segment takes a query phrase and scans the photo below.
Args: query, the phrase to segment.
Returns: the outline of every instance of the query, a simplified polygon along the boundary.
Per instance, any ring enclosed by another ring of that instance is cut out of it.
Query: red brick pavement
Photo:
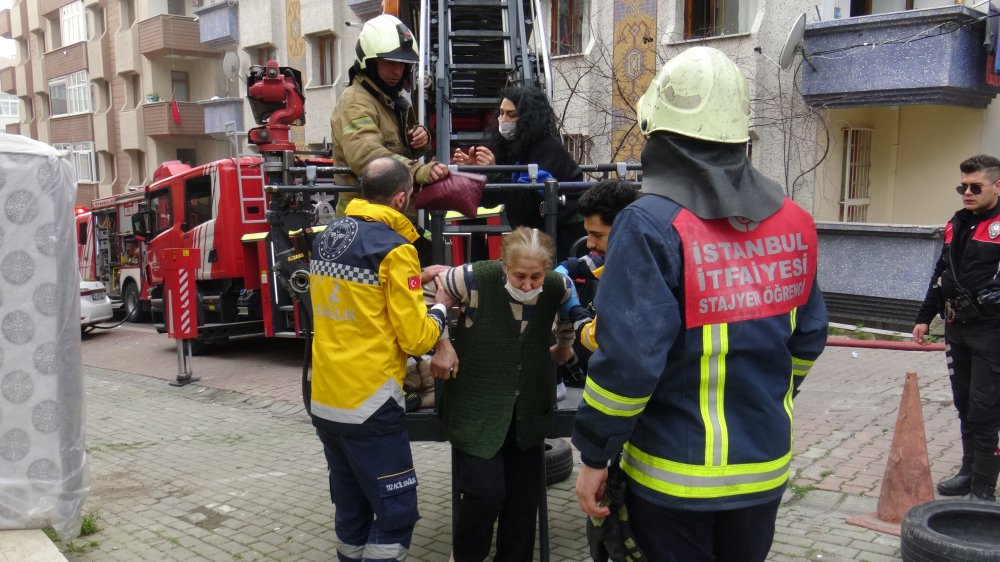
[[[304,340],[254,338],[235,340],[208,347],[206,354],[192,359],[192,372],[202,379],[195,384],[211,388],[229,390],[301,405],[301,370],[304,347]],[[157,334],[149,324],[127,324],[108,331],[97,331],[83,336],[82,354],[83,364],[172,381],[177,377],[177,361],[176,342],[163,334]]]
[[[815,365],[802,387],[795,405],[796,424],[792,482],[795,486],[834,491],[853,495],[878,496],[907,370],[918,372],[929,456],[934,482],[950,474],[960,462],[957,418],[951,402],[944,356],[942,352],[916,352],[830,347]],[[204,386],[301,404],[300,380],[303,344],[302,340],[240,339],[213,347],[206,355],[193,358],[193,372],[202,379],[195,384]],[[83,364],[173,381],[177,373],[176,343],[147,325],[126,325],[111,331],[92,333],[83,338]]]

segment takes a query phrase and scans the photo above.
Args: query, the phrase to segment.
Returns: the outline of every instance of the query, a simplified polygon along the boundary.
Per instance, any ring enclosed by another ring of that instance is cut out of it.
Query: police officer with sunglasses
[[[1000,205],[1000,159],[986,155],[977,155],[960,163],[961,183],[955,190],[961,195],[964,208],[955,213],[945,228],[944,247],[935,268],[927,295],[916,320],[913,335],[915,341],[924,345],[930,321],[937,312],[944,316],[946,349],[954,402],[959,415],[963,455],[958,475],[938,483],[937,490],[942,496],[962,496],[970,494],[973,499],[994,501],[1000,462],[998,435],[1000,431]]]

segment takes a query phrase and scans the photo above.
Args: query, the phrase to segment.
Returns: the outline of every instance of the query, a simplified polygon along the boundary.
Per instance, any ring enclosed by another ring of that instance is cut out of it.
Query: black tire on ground
[[[571,475],[574,463],[572,451],[568,442],[564,439],[546,439],[544,444],[545,452],[546,486],[548,486],[563,481]]]
[[[123,289],[122,301],[127,321],[132,322],[143,322],[144,316],[142,309],[142,304],[140,298],[139,289],[136,284],[132,282],[127,282]]]
[[[907,512],[902,523],[901,540],[901,554],[903,562],[1000,562],[1000,503],[966,500],[938,500],[916,506]]]

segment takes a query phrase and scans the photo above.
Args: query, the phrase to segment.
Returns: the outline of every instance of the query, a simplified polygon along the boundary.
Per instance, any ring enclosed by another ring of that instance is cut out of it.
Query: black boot
[[[977,454],[973,464],[973,476],[971,486],[971,499],[989,501],[995,501],[995,492],[998,476],[1000,473],[1000,455],[995,454],[981,456]]]
[[[961,467],[957,475],[938,483],[937,488],[938,493],[943,496],[963,496],[970,493],[972,480],[973,450],[973,444],[971,439],[964,436],[961,438],[963,455]]]
[[[937,488],[938,493],[942,496],[963,496],[969,494],[972,486],[973,478],[971,468],[966,469],[964,466],[957,475],[948,479],[942,481],[938,483]]]

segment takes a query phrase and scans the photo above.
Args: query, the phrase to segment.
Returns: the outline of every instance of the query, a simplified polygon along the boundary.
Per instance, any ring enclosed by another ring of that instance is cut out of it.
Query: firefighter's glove
[[[611,513],[603,519],[588,517],[586,531],[591,557],[595,562],[642,562],[646,560],[638,546],[632,533],[627,510],[624,502],[625,490],[625,476],[616,464],[611,465],[605,489],[605,497],[600,503],[609,507]]]
[[[559,272],[561,273],[567,290],[569,294],[565,301],[559,306],[559,313],[561,317],[566,318],[570,317],[570,312],[573,307],[580,306],[581,304],[575,285],[572,279],[563,272]]]

